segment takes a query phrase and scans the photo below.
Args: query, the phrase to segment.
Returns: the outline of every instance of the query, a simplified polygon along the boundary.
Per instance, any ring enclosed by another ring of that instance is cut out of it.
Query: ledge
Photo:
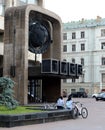
[[[38,124],[42,123],[51,122],[62,120],[73,119],[72,112],[73,111],[65,110],[58,110],[54,111],[49,111],[38,113],[25,114],[17,115],[0,115],[0,127],[9,127],[22,126],[27,125]]]

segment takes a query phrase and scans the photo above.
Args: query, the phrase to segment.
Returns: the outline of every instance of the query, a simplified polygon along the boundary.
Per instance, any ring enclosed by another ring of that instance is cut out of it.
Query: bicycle
[[[73,102],[73,118],[75,118],[81,115],[83,119],[84,117],[84,119],[87,118],[88,114],[88,111],[86,107],[84,107],[82,103],[78,102]]]
[[[46,103],[45,105],[44,103],[44,109],[49,110],[53,109],[57,109],[57,107],[55,103],[51,103],[51,104]]]

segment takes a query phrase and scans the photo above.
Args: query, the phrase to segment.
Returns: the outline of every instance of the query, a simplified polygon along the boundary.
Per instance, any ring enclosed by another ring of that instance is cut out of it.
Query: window
[[[102,57],[102,65],[105,65],[105,57]]]
[[[75,59],[73,57],[72,59],[72,63],[75,63]]]
[[[64,59],[62,60],[66,62],[68,60]]]
[[[0,33],[0,42],[3,42],[3,33]]]
[[[83,88],[79,88],[80,93],[81,92],[85,92],[85,89]]]
[[[63,83],[66,83],[67,81],[67,79],[63,79]]]
[[[101,36],[104,37],[105,35],[105,29],[101,29]]]
[[[85,49],[85,44],[81,44],[81,51],[84,51]]]
[[[85,74],[82,74],[82,78],[81,81],[83,84],[84,80]]]
[[[81,64],[84,65],[84,58],[81,58]]]
[[[67,33],[63,33],[63,40],[67,40]]]
[[[3,8],[1,4],[0,7],[0,15],[3,15]]]
[[[37,5],[38,4],[38,0],[19,0],[21,1],[28,4],[36,4]]]
[[[105,83],[105,73],[102,73],[102,83]]]
[[[63,52],[67,52],[67,45],[64,45],[63,48]]]
[[[4,14],[5,7],[4,4],[4,0],[0,0],[0,15],[3,16]]]
[[[72,47],[72,51],[76,51],[76,45],[73,44]]]
[[[75,83],[76,81],[76,79],[74,78],[72,78],[72,82]]]
[[[71,89],[71,93],[76,92],[76,89]]]
[[[102,43],[101,44],[101,49],[105,49],[105,42],[104,42]]]
[[[19,0],[21,1],[25,3],[26,3],[26,0]]]
[[[28,0],[28,4],[34,4],[38,5],[38,0]]]
[[[76,39],[76,33],[74,31],[72,34],[72,39]]]
[[[81,38],[85,38],[85,32],[83,30],[81,33]]]

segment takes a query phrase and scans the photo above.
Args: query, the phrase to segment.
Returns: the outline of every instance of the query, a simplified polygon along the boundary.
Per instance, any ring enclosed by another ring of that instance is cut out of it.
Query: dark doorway
[[[61,83],[61,79],[59,78],[55,78],[51,77],[53,78],[44,78],[42,81],[42,102],[56,102],[59,96],[60,96],[61,88],[60,89]]]
[[[32,79],[28,80],[28,103],[38,103],[43,101],[41,101],[42,99],[42,93],[41,80],[35,79]]]

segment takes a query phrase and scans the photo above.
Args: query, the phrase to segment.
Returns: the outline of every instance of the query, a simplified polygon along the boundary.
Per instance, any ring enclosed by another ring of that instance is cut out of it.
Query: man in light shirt
[[[64,101],[62,96],[61,95],[57,101],[57,109],[64,109]]]
[[[68,98],[66,102],[66,108],[72,110],[73,106],[73,102],[70,95],[69,97],[68,95]]]

